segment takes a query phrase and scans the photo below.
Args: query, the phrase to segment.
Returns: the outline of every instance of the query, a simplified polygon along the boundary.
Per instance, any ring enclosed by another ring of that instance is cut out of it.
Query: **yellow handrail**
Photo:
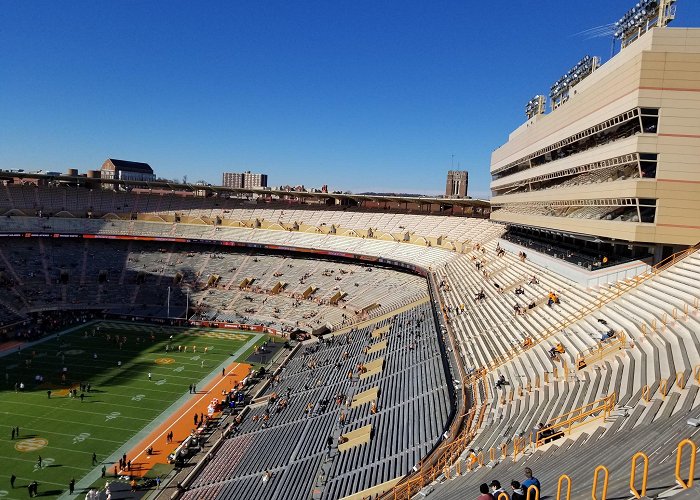
[[[648,456],[644,453],[640,451],[633,456],[631,460],[631,465],[630,480],[629,484],[631,493],[638,499],[646,496],[649,461]],[[643,470],[641,491],[637,490],[635,483],[636,483],[636,477],[637,459],[643,458]]]
[[[540,496],[539,490],[536,486],[532,485],[527,488],[526,500],[539,500]]]
[[[577,369],[584,369],[587,365],[599,360],[609,353],[620,350],[627,347],[628,342],[624,332],[618,332],[614,339],[606,342],[600,341],[594,346],[580,353],[577,359]]]
[[[683,489],[689,489],[693,484],[694,477],[697,446],[691,439],[685,439],[678,443],[676,461],[675,474],[676,480]],[[683,450],[686,446],[690,446],[690,458],[688,480],[684,481],[681,476],[680,471],[682,460]]]
[[[661,272],[697,251],[700,247],[700,242],[692,247],[676,253],[663,260],[654,266],[648,271],[629,280],[627,286],[618,283],[613,293],[597,300],[581,309],[567,318],[552,326],[545,330],[543,334],[539,336],[533,344],[537,344],[562,331],[573,323],[598,310],[608,303],[648,280],[656,276]],[[518,346],[508,351],[494,360],[488,366],[490,371],[496,369],[526,350]],[[696,309],[700,308],[700,303],[696,297],[694,304]],[[654,320],[653,325],[654,330],[657,328]]]
[[[646,386],[643,386],[641,392],[641,396],[642,400],[648,403],[650,400],[651,395],[650,393],[650,389],[648,385],[644,385]]]
[[[600,465],[595,468],[594,474],[592,492],[592,500],[606,500],[607,498],[607,493],[609,474],[609,470],[604,465]],[[598,485],[598,477],[600,471],[604,471],[604,478],[602,495],[600,499],[598,499],[597,495]]]
[[[676,381],[675,379],[676,384],[680,389],[684,389],[685,387],[685,381],[684,372],[680,371],[676,373]]]
[[[547,438],[559,435],[566,431],[570,432],[572,430],[583,424],[581,422],[590,416],[600,413],[596,418],[606,418],[614,408],[616,401],[616,393],[611,393],[610,395],[588,404],[553,418],[549,420],[541,430],[538,430],[536,437],[536,446],[541,446]]]
[[[566,500],[570,500],[572,483],[570,476],[566,474],[562,474],[558,480],[557,489],[557,493],[556,500]],[[561,489],[563,480],[567,480],[567,484],[566,497],[563,499],[561,497]]]

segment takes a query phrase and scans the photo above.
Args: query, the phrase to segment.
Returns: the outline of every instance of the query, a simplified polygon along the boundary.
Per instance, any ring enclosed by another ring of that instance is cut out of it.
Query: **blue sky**
[[[489,156],[523,120],[524,105],[535,93],[546,93],[550,84],[586,54],[610,57],[610,37],[591,38],[579,32],[615,21],[633,4],[627,1],[593,0],[577,2],[555,0],[429,1],[332,0],[302,1],[59,1],[3,2],[0,36],[0,168],[63,170],[73,167],[82,171],[98,168],[107,157],[149,162],[160,176],[220,183],[222,171],[254,170],[269,174],[271,184],[329,185],[333,189],[440,193],[452,162],[470,171],[470,195],[487,196]],[[700,1],[679,0],[675,26],[700,27]]]

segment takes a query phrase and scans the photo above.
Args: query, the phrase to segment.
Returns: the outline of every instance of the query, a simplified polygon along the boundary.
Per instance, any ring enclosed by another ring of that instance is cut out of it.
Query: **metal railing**
[[[644,273],[627,280],[619,282],[614,285],[613,293],[605,295],[556,324],[546,329],[537,339],[533,339],[533,346],[560,332],[574,323],[595,312],[623,294],[628,292],[694,253],[700,248],[700,243],[672,255],[663,260]],[[488,371],[493,371],[514,358],[526,350],[521,346],[517,346],[494,359],[484,368]]]
[[[676,481],[682,489],[692,488],[695,471],[697,446],[691,439],[684,439],[677,444],[676,451],[676,464],[674,473]],[[629,481],[630,492],[635,498],[640,499],[646,496],[649,471],[649,456],[640,450],[631,457],[631,465]],[[595,500],[606,500],[610,473],[607,467],[599,464],[594,471],[591,498]],[[557,482],[556,500],[571,500],[572,480],[568,474],[562,474]],[[689,454],[687,474],[687,480],[683,477],[681,469],[683,465],[684,451],[688,447]],[[640,458],[642,462],[641,471],[638,471]],[[638,478],[642,484],[637,488]],[[601,488],[600,497],[598,495]]]
[[[553,439],[560,437],[566,434],[590,421],[590,417],[595,418],[607,418],[615,407],[616,399],[616,392],[609,395],[596,401],[589,403],[578,408],[549,420],[542,429],[537,431],[536,438],[536,446],[538,447]]]
[[[624,332],[620,331],[610,340],[597,342],[597,345],[583,351],[578,355],[576,364],[578,369],[584,369],[587,365],[600,360],[609,353],[617,351],[626,348],[628,344],[627,338]]]

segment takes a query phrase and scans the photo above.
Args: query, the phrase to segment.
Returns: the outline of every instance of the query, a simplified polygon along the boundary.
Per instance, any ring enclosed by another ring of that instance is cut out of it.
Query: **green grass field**
[[[0,400],[0,499],[28,498],[27,483],[37,480],[41,497],[55,497],[67,492],[70,478],[84,486],[101,469],[103,462],[110,468],[112,462],[108,457],[118,452],[127,451],[157,425],[158,417],[176,401],[189,396],[189,384],[198,384],[219,372],[222,366],[235,361],[243,361],[254,348],[266,339],[266,335],[247,332],[161,327],[135,323],[106,321],[80,328],[0,358],[3,379]],[[69,397],[67,389],[83,383],[92,385],[83,400]],[[20,428],[19,438],[12,439],[12,427]],[[15,382],[25,383],[24,391],[15,391]],[[14,490],[9,486],[12,473],[17,477]],[[115,335],[127,339],[119,348]],[[178,352],[178,345],[188,346],[187,352]],[[67,368],[66,383],[62,382],[63,367]],[[92,463],[92,453],[97,455],[97,466]],[[43,383],[34,380],[37,375],[43,376]],[[42,458],[42,466],[37,465],[39,454]]]

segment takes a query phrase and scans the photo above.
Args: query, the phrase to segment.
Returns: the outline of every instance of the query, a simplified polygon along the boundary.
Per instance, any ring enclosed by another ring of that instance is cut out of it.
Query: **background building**
[[[227,172],[223,173],[222,186],[232,188],[250,189],[257,188],[263,188],[267,187],[268,178],[267,174],[256,173],[252,173],[249,171],[239,173]]]
[[[468,180],[468,171],[461,171],[449,170],[447,176],[445,196],[449,198],[467,198]]]
[[[130,180],[137,181],[154,181],[156,178],[152,168],[146,163],[129,161],[114,159],[107,159],[103,164],[101,168],[101,178],[106,179]]]

